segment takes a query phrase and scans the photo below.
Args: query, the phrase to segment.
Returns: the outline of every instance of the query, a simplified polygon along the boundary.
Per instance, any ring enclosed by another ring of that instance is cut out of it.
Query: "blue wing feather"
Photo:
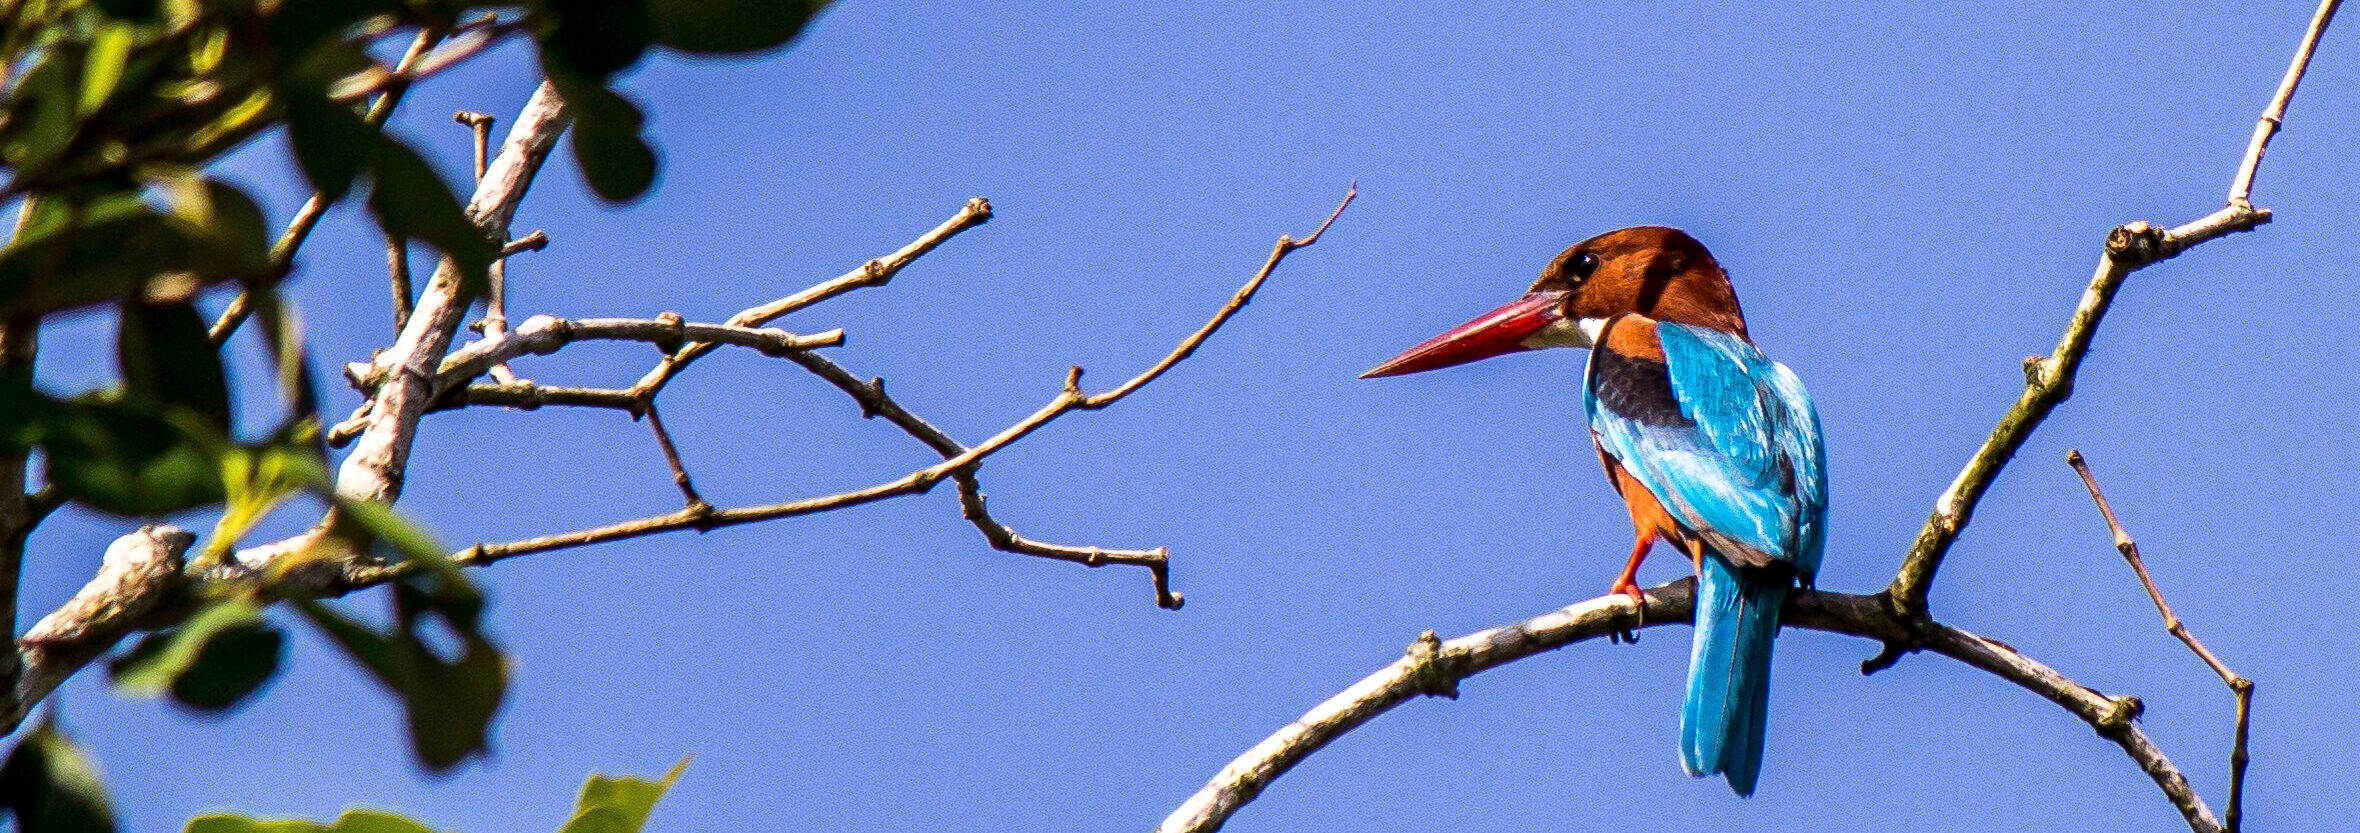
[[[1736,335],[1673,323],[1653,323],[1652,332],[1664,355],[1661,364],[1616,354],[1603,342],[1595,348],[1585,378],[1585,406],[1599,444],[1687,529],[1703,540],[1711,554],[1700,567],[1695,636],[1683,715],[1683,766],[1691,775],[1722,774],[1740,796],[1752,794],[1760,768],[1772,656],[1781,605],[1794,578],[1784,564],[1810,581],[1823,557],[1827,491],[1823,444],[1815,408],[1797,376]]]
[[[1654,324],[1674,398],[1684,419],[1674,422],[1642,420],[1603,405],[1594,380],[1585,399],[1593,432],[1607,451],[1656,496],[1674,518],[1738,563],[1790,562],[1807,576],[1816,573],[1823,553],[1826,500],[1824,454],[1816,412],[1799,379],[1743,339],[1727,333],[1675,323]]]

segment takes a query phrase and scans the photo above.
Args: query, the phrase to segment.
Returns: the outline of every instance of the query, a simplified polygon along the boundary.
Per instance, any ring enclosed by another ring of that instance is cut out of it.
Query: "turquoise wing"
[[[1651,334],[1660,346],[1661,359],[1595,347],[1587,372],[1585,401],[1594,435],[1681,523],[1737,566],[1759,566],[1772,561],[1789,562],[1808,579],[1817,571],[1823,556],[1827,491],[1823,444],[1816,410],[1798,377],[1733,334],[1675,323],[1657,323]]]

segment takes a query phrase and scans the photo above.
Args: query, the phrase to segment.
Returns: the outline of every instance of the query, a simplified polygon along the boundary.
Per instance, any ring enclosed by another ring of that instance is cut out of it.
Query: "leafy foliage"
[[[593,774],[584,784],[576,809],[559,833],[639,833],[655,806],[689,763],[684,757],[659,783],[628,776],[611,778]],[[186,828],[184,833],[435,833],[428,825],[396,814],[380,811],[356,809],[346,811],[334,824],[322,824],[303,820],[261,820],[230,814],[216,814],[197,817]]]
[[[334,495],[298,315],[278,291],[310,227],[299,223],[273,241],[273,223],[244,189],[204,173],[221,156],[275,130],[322,207],[359,195],[387,238],[430,244],[478,288],[497,250],[464,201],[418,150],[382,128],[399,96],[434,59],[403,69],[382,59],[408,41],[460,60],[483,40],[527,36],[575,118],[574,156],[591,187],[605,201],[634,200],[655,185],[659,166],[642,107],[617,89],[617,79],[658,47],[696,54],[751,53],[787,45],[826,4],[812,0],[299,0],[30,0],[0,4],[0,206],[18,204],[16,232],[0,250],[0,325],[13,334],[61,313],[113,308],[120,385],[64,393],[43,389],[29,363],[0,362],[0,453],[42,458],[50,496],[90,509],[140,519],[211,508],[220,518],[190,570],[216,568],[265,515],[304,493],[335,506],[326,555],[376,551],[401,577],[391,586],[391,625],[376,628],[281,581],[314,561],[288,558],[269,575],[203,584],[171,602],[187,619],[141,639],[109,666],[117,689],[211,713],[246,704],[282,666],[287,634],[269,608],[286,600],[403,703],[416,756],[439,771],[483,752],[506,689],[507,662],[483,628],[484,598],[435,541],[388,507]],[[27,733],[0,772],[0,797],[23,830],[113,830],[94,763],[51,725]],[[221,360],[222,332],[211,332],[194,301],[209,288],[236,285],[253,301],[276,369],[281,415],[240,420],[236,382]],[[636,831],[679,769],[662,781],[592,778],[569,832]],[[397,816],[354,810],[330,825],[206,816],[189,829],[389,833],[430,829]],[[267,425],[258,440],[238,434],[244,425]]]
[[[0,806],[8,809],[21,833],[113,833],[116,824],[95,760],[56,725],[53,718],[25,734],[0,768]]]
[[[110,668],[117,691],[150,697],[169,692],[177,702],[202,711],[220,711],[232,708],[276,674],[284,651],[284,633],[266,624],[259,606],[248,600],[239,599],[207,607],[175,629],[149,635],[126,655],[114,661]]]
[[[593,775],[584,784],[573,815],[558,833],[639,833],[653,809],[688,765],[690,759],[682,758],[659,783],[628,776],[615,778]]]

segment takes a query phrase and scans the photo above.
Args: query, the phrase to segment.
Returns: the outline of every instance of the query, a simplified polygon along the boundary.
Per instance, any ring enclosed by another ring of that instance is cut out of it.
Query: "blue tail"
[[[1753,794],[1760,769],[1774,642],[1780,626],[1780,610],[1792,580],[1792,572],[1781,565],[1756,568],[1733,567],[1716,555],[1705,556],[1698,586],[1693,648],[1682,721],[1683,768],[1693,777],[1722,773],[1736,794],[1743,797]]]

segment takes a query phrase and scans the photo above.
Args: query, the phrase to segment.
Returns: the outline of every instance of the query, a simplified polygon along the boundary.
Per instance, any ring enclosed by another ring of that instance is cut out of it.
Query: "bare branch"
[[[337,491],[350,498],[389,502],[398,496],[417,422],[434,396],[430,369],[439,365],[467,307],[460,290],[461,276],[457,264],[446,257],[427,287],[406,329],[379,358],[378,366],[391,374],[372,397],[368,425],[338,472]],[[517,206],[546,157],[571,119],[553,85],[544,82],[519,116],[503,150],[488,171],[467,209],[470,219],[497,239],[504,238]]]
[[[2323,0],[2309,24],[2302,41],[2270,103],[2258,121],[2247,151],[2230,187],[2227,203],[2230,207],[2250,206],[2250,191],[2260,163],[2269,143],[2281,127],[2285,111],[2306,71],[2309,62],[2320,39],[2340,5],[2341,0]]]
[[[489,366],[529,354],[545,355],[575,341],[612,340],[665,344],[728,345],[745,347],[770,356],[844,344],[845,334],[840,328],[806,336],[775,329],[684,322],[677,314],[667,313],[656,319],[601,318],[569,320],[543,315],[530,317],[510,337],[477,341],[447,356],[435,376],[436,388],[446,388],[484,374]]]
[[[980,445],[965,447],[884,395],[881,380],[863,383],[843,368],[806,350],[790,349],[781,354],[840,388],[862,406],[864,416],[883,416],[946,457],[942,462],[867,488],[781,503],[732,509],[715,508],[692,497],[691,505],[676,512],[576,531],[498,544],[479,544],[452,556],[455,563],[478,566],[519,555],[577,547],[687,529],[704,530],[849,508],[901,496],[927,493],[945,478],[961,479],[963,512],[997,549],[1090,565],[1131,564],[1148,567],[1154,576],[1160,606],[1177,610],[1185,599],[1168,588],[1168,553],[1164,550],[1116,550],[1055,545],[1022,538],[987,514],[979,485],[969,485],[982,460],[1070,411],[1104,409],[1155,379],[1186,358],[1245,305],[1289,253],[1315,243],[1356,196],[1355,187],[1312,235],[1300,240],[1282,236],[1263,266],[1211,319],[1150,368],[1114,390],[1092,396],[1079,389],[1080,367],[1072,368],[1057,399]],[[409,565],[376,566],[354,565],[343,581],[348,589],[385,582],[416,568]],[[478,355],[454,354],[444,365],[443,374],[472,378],[469,370],[487,360],[498,348],[483,346]],[[674,359],[695,348],[683,347],[667,357],[665,366],[678,367]],[[634,388],[643,403],[654,396],[653,390]],[[757,316],[742,314],[732,321],[748,320]]]
[[[2121,525],[2078,449],[2069,450],[2068,462],[2081,478],[2109,528],[2115,547],[2133,569],[2163,620],[2167,632],[2182,642],[2219,676],[2236,697],[2236,714],[2231,755],[2231,773],[2225,819],[2227,832],[2236,833],[2241,829],[2243,788],[2248,759],[2247,747],[2251,696],[2255,686],[2252,681],[2237,674],[2197,639],[2171,609],[2146,568],[2136,542]]]
[[[710,505],[695,489],[675,444],[664,424],[655,403],[651,400],[644,403],[645,415],[669,467],[676,485],[683,494],[686,508],[693,511],[701,507],[710,510]]]
[[[435,397],[485,374],[492,367],[526,355],[547,355],[577,341],[632,341],[663,345],[687,343],[743,346],[771,356],[843,344],[845,334],[839,329],[813,335],[799,335],[780,330],[682,322],[675,313],[664,319],[591,319],[569,320],[537,314],[507,336],[476,341],[446,356],[430,382]],[[333,428],[328,436],[331,444],[340,447],[354,440],[370,423],[376,412],[372,404],[366,404],[351,418]],[[487,397],[479,399],[471,395],[464,401],[475,404],[515,404],[498,398],[505,385],[530,385],[529,382],[487,386]],[[642,397],[623,391],[623,407],[637,416]],[[372,371],[368,363],[355,363],[346,369],[356,377]],[[356,384],[366,389],[371,386],[368,379],[356,378]],[[515,396],[526,396],[522,389],[516,389]],[[545,393],[553,390],[530,386]],[[550,403],[534,402],[529,408]]]
[[[292,267],[294,257],[323,216],[330,203],[325,194],[315,192],[300,208],[272,249],[269,275],[284,276]],[[252,313],[255,301],[252,288],[235,296],[208,332],[210,339],[217,348],[225,343]],[[405,82],[386,86],[365,117],[366,124],[380,128],[387,122],[410,86]],[[420,31],[397,67],[397,75],[415,68],[425,54],[446,36],[442,29],[428,28]],[[406,317],[408,301],[406,251],[396,271],[397,280],[404,282],[397,303],[396,321]]]
[[[385,237],[394,327],[394,331],[397,335],[406,327],[413,310],[414,289],[407,241],[399,235],[386,233]]]
[[[1608,594],[1519,622],[1444,641],[1429,631],[1409,646],[1404,657],[1352,685],[1237,757],[1163,822],[1158,833],[1210,833],[1306,757],[1347,732],[1420,695],[1456,698],[1460,681],[1493,667],[1635,628],[1689,623],[1693,617],[1694,579],[1684,578],[1647,590],[1644,617],[1625,594]],[[2133,722],[2141,707],[2136,697],[2107,697],[1998,642],[1944,625],[1932,624],[1926,648],[2002,678],[2054,702],[2124,749],[2157,783],[2197,833],[2216,833],[2220,825],[2177,768]],[[1791,596],[1782,619],[1789,626],[1891,641],[1916,625],[1895,615],[1880,597],[1800,590]]]
[[[18,662],[22,670],[0,705],[0,734],[12,733],[37,703],[78,670],[105,653],[130,632],[149,624],[143,620],[163,605],[182,584],[183,555],[196,538],[193,534],[169,525],[151,525],[116,539],[106,550],[99,573],[68,602],[34,625],[18,642]]]
[[[2253,207],[2247,198],[2262,155],[2293,94],[2317,42],[2340,2],[2325,0],[2318,11],[2243,160],[2226,206],[2204,217],[2167,231],[2140,220],[2117,228],[2109,234],[2100,263],[2055,351],[2049,356],[2028,358],[2024,365],[2026,388],[1949,488],[1941,496],[1886,593],[1899,612],[1920,617],[1926,612],[1926,595],[1946,553],[1969,522],[1980,499],[2015,452],[2056,406],[2071,397],[2076,373],[2115,294],[2129,274],[2175,256],[2199,244],[2270,222],[2270,211]],[[1903,645],[1887,650],[1886,656],[1897,656]]]
[[[971,198],[956,215],[904,247],[884,257],[871,260],[858,269],[778,300],[742,311],[729,320],[729,324],[751,327],[761,326],[787,314],[859,288],[881,286],[893,279],[903,268],[965,230],[981,225],[992,217],[992,209],[987,199]],[[715,349],[709,345],[690,345],[668,357],[633,386],[642,396],[653,395],[689,364]]]

